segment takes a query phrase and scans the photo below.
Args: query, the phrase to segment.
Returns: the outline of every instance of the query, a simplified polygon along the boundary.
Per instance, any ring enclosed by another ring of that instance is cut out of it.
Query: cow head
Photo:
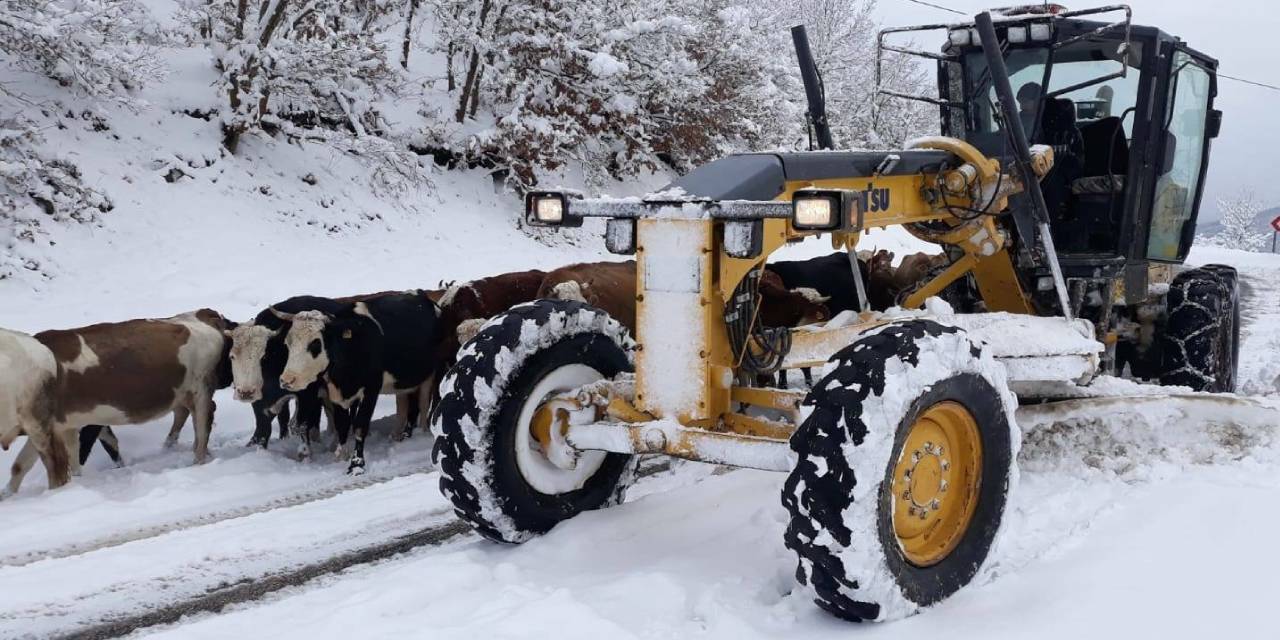
[[[319,378],[328,368],[330,359],[326,350],[324,336],[326,327],[332,320],[334,316],[318,311],[305,311],[294,314],[287,314],[273,310],[274,314],[282,320],[292,323],[285,337],[285,343],[288,353],[286,364],[280,378],[280,387],[287,391],[295,392],[303,389]]]
[[[829,298],[820,295],[816,290],[805,288],[790,290],[786,289],[780,277],[771,271],[765,270],[760,279],[759,292],[761,302],[760,319],[765,326],[776,327],[794,327],[829,320],[831,315],[825,303]]]
[[[229,356],[231,363],[234,395],[237,400],[251,402],[261,399],[263,386],[262,361],[267,349],[268,341],[280,334],[280,329],[273,330],[253,323],[245,323],[223,332],[232,340]]]
[[[801,326],[830,320],[831,316],[830,309],[825,305],[831,297],[820,295],[818,291],[810,288],[799,288],[788,291],[794,302],[796,311],[794,321],[786,326]]]

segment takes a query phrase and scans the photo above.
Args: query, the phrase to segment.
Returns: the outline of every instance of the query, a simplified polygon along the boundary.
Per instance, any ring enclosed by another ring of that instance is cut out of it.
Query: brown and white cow
[[[603,310],[634,333],[636,329],[636,261],[575,264],[554,270],[544,278],[537,297],[581,301]],[[830,315],[822,297],[815,291],[802,289],[788,290],[777,275],[766,270],[760,281],[761,308],[760,312],[761,322],[766,326],[780,327],[795,326],[827,320]]]
[[[33,337],[51,351],[57,363],[57,379],[53,389],[55,440],[62,441],[72,473],[79,472],[79,429],[87,425],[124,425],[145,423],[172,412],[174,419],[170,437],[174,437],[188,416],[195,416],[195,463],[207,460],[209,437],[215,409],[213,392],[230,385],[229,342],[223,333],[233,325],[214,310],[204,309],[171,318],[99,324],[76,329],[43,332]],[[34,462],[39,444],[30,439],[14,463],[7,492],[15,492]]]
[[[17,437],[25,435],[29,447],[40,455],[47,469],[49,487],[58,487],[68,483],[69,463],[66,449],[55,435],[56,407],[57,362],[52,352],[37,340],[25,334],[0,329],[0,447],[6,451]]]

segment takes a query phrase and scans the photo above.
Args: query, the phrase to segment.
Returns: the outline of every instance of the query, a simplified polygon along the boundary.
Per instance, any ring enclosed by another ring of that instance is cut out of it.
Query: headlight
[[[801,229],[833,229],[839,226],[838,203],[832,198],[825,196],[809,196],[795,199],[794,204],[794,225]]]
[[[802,189],[793,194],[792,226],[798,230],[821,231],[844,231],[848,232],[861,231],[863,224],[862,209],[856,204],[859,200],[859,194],[853,191],[840,189]]]
[[[577,227],[583,223],[580,217],[572,215],[569,211],[568,201],[572,194],[561,192],[541,191],[543,192],[531,192],[526,195],[526,209],[525,216],[526,222],[532,226],[553,227]]]
[[[558,224],[563,221],[564,203],[560,198],[554,197],[542,197],[535,200],[535,216],[539,222],[547,224]]]

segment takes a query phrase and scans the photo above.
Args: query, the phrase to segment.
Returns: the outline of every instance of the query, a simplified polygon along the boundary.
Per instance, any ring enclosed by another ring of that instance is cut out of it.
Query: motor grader
[[[798,555],[796,577],[822,608],[849,620],[891,620],[947,598],[978,576],[997,539],[1015,472],[1020,436],[1013,413],[1019,404],[1091,395],[1090,383],[1105,375],[1123,375],[1206,391],[1232,391],[1238,330],[1235,271],[1225,266],[1180,269],[1192,240],[1210,146],[1222,119],[1214,107],[1216,62],[1157,29],[1133,25],[1126,5],[1071,11],[1054,4],[983,12],[972,22],[893,29],[880,33],[878,66],[889,52],[925,57],[938,65],[938,95],[887,94],[937,104],[942,132],[893,151],[836,151],[826,122],[820,84],[802,28],[793,31],[810,105],[810,123],[821,150],[739,154],[711,162],[645,199],[589,199],[565,190],[527,193],[526,222],[547,227],[579,227],[586,218],[605,218],[607,249],[637,259],[635,336],[601,310],[576,301],[538,300],[494,318],[465,346],[445,380],[433,421],[441,487],[460,517],[493,541],[521,543],[582,512],[618,503],[644,453],[787,473],[780,499],[789,517],[783,543]],[[786,244],[823,236],[848,253],[861,300],[867,299],[854,251],[863,232],[895,226],[939,247],[948,260],[887,312],[844,313],[817,327],[762,327],[756,287],[770,255]],[[807,389],[769,385],[778,371],[820,369]],[[941,51],[918,50],[894,39],[934,31],[945,37]]]

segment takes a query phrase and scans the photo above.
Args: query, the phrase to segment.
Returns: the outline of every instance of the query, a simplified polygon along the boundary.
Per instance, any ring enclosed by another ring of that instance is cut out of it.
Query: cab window
[[[1147,254],[1150,259],[1178,261],[1185,253],[1188,225],[1192,217],[1199,190],[1204,156],[1206,127],[1211,89],[1211,74],[1184,51],[1176,51],[1173,62],[1174,73],[1170,82],[1167,115],[1162,128],[1165,132],[1161,172],[1157,180]]]

